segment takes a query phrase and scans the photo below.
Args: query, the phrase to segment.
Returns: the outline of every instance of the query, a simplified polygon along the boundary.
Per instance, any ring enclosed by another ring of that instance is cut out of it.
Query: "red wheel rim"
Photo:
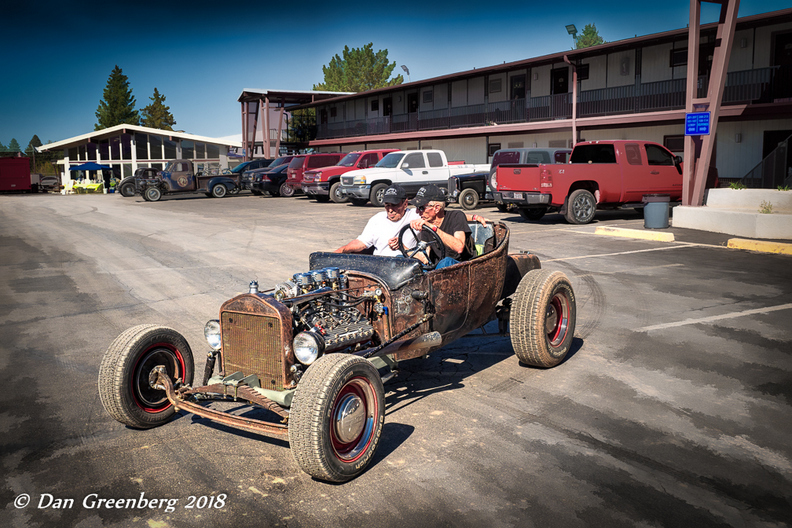
[[[171,405],[165,394],[164,390],[155,389],[150,386],[149,375],[153,368],[159,365],[164,365],[167,373],[172,381],[184,377],[185,368],[182,354],[176,347],[168,343],[156,343],[147,348],[139,357],[134,367],[131,382],[132,394],[136,404],[147,413],[158,413],[167,410]]]
[[[548,304],[546,312],[545,325],[548,341],[551,347],[556,347],[562,344],[567,335],[569,326],[570,306],[567,296],[558,291],[552,298]]]
[[[373,385],[364,377],[355,377],[348,381],[336,397],[330,417],[331,442],[336,456],[341,460],[347,463],[354,462],[362,456],[374,438],[374,425],[378,410]]]

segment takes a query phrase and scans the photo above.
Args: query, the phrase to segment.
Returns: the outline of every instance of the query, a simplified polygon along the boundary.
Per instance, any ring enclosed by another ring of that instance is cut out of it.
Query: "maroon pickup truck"
[[[592,221],[597,208],[642,207],[645,195],[656,194],[670,195],[670,201],[678,201],[682,194],[682,160],[661,145],[645,141],[622,140],[580,142],[574,147],[568,164],[545,165],[541,164],[506,164],[498,166],[496,200],[516,206],[525,220],[538,220],[549,211],[560,211],[571,224],[584,224]]]
[[[344,203],[349,199],[339,193],[341,175],[353,170],[369,168],[375,166],[387,153],[399,151],[396,149],[377,149],[351,152],[335,165],[313,170],[304,171],[302,186],[303,193],[314,198],[320,202],[327,202],[331,200],[336,203]]]

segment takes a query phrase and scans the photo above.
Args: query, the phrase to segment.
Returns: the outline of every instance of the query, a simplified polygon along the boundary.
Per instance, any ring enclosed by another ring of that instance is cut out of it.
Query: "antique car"
[[[487,183],[490,173],[489,171],[481,171],[479,172],[449,177],[448,182],[448,198],[449,202],[458,202],[463,209],[470,210],[477,208],[480,202],[494,200]]]
[[[136,192],[142,196],[145,201],[154,202],[159,201],[164,194],[189,193],[203,193],[209,197],[222,198],[229,194],[235,194],[239,192],[238,175],[217,175],[205,174],[201,171],[196,170],[196,166],[191,160],[185,159],[170,160],[162,171],[158,171],[155,177],[151,177],[144,174],[135,178]]]
[[[116,186],[119,194],[123,197],[131,197],[135,195],[136,191],[136,179],[140,178],[145,179],[155,179],[157,176],[158,170],[154,168],[142,167],[137,169],[136,168],[134,175],[122,179]]]
[[[508,254],[509,230],[503,223],[471,226],[478,255],[470,260],[437,270],[415,258],[418,253],[429,254],[428,247],[433,245],[441,259],[444,247],[435,232],[431,242],[407,249],[402,242],[410,226],[404,226],[399,236],[402,256],[390,257],[356,254],[312,253],[306,270],[266,291],[259,291],[256,281],[250,283],[249,290],[224,302],[217,318],[207,322],[204,332],[210,348],[201,385],[193,386],[193,356],[187,340],[174,329],[153,324],[135,326],[122,333],[109,347],[102,360],[98,380],[99,396],[106,411],[118,421],[138,430],[163,425],[178,410],[261,434],[287,436],[294,457],[301,469],[318,480],[345,482],[361,474],[371,461],[382,434],[385,413],[384,382],[398,373],[399,362],[426,355],[497,318],[502,335],[510,326],[510,339],[518,359],[524,364],[547,368],[560,364],[572,346],[576,317],[576,301],[572,286],[563,272],[542,269],[537,257],[529,253]],[[262,408],[262,419],[226,412],[205,406],[211,400],[241,401]],[[219,357],[219,372],[215,373],[215,363]]]

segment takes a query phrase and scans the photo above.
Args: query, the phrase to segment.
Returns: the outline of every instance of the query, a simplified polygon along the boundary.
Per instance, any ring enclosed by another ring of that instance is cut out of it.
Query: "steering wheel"
[[[415,258],[421,262],[422,269],[427,270],[434,269],[436,262],[446,257],[446,248],[438,234],[425,224],[422,226],[422,230],[426,231],[432,235],[433,240],[427,242],[420,240],[417,232],[412,228],[410,224],[406,224],[400,231],[398,235],[398,243],[399,249],[403,256],[407,258]],[[412,248],[406,248],[403,239],[406,232],[410,231],[418,245]],[[431,245],[434,250],[434,254],[437,255],[437,259],[433,264],[429,249]],[[423,254],[428,263],[423,263],[415,256],[419,253]]]

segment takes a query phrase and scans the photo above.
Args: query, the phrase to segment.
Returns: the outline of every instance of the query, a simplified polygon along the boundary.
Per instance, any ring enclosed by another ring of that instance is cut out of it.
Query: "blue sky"
[[[617,0],[549,2],[502,1],[495,3],[463,0],[438,3],[407,2],[380,4],[355,0],[342,3],[314,2],[285,3],[274,6],[259,2],[193,0],[189,2],[141,0],[122,4],[100,0],[52,1],[34,2],[35,12],[18,3],[4,6],[0,20],[0,46],[5,60],[0,82],[0,143],[6,145],[15,137],[24,150],[34,133],[45,143],[91,132],[96,122],[95,113],[110,73],[117,64],[129,79],[138,110],[149,104],[155,87],[164,95],[176,122],[175,129],[211,137],[231,136],[242,132],[238,97],[244,88],[307,90],[323,80],[322,67],[347,44],[351,49],[373,42],[375,50],[388,49],[389,59],[397,64],[394,74],[403,73],[399,65],[408,65],[412,81],[563,51],[574,45],[564,26],[573,23],[580,29],[593,22],[606,42],[686,27],[690,5],[684,1],[649,3]],[[789,8],[789,0],[742,0],[740,17]],[[703,4],[703,22],[716,21],[719,5]]]

